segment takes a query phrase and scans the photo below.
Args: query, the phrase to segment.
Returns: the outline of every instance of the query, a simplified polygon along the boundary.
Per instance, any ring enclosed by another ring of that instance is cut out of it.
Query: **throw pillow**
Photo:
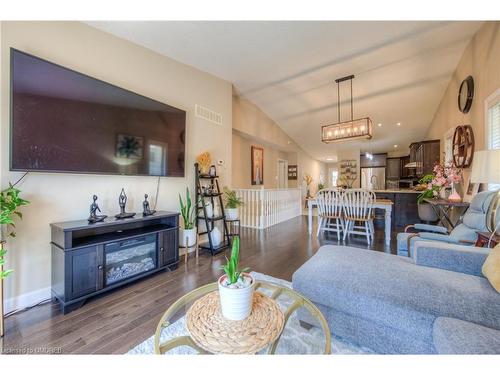
[[[482,273],[488,280],[495,290],[500,293],[500,244],[497,244],[490,252],[484,263],[482,267]]]

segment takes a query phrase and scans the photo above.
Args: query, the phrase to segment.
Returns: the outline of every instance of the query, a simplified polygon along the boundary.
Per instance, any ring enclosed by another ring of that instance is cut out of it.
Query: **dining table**
[[[388,199],[376,199],[374,202],[372,207],[384,210],[384,224],[385,240],[385,244],[389,246],[391,241],[391,218],[393,202]],[[308,232],[310,236],[312,233],[312,229],[313,207],[317,206],[317,202],[315,198],[307,198],[308,210]]]

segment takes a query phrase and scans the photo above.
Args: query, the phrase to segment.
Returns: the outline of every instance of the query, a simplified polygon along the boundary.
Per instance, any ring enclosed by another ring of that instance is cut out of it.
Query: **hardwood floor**
[[[90,300],[81,308],[66,315],[60,313],[57,305],[52,303],[44,304],[6,318],[6,332],[3,341],[3,352],[21,353],[41,351],[43,353],[124,353],[154,334],[158,321],[165,310],[177,299],[194,288],[215,281],[221,273],[220,266],[225,261],[223,253],[213,257],[206,253],[201,253],[197,262],[194,256],[190,257],[187,264],[182,260],[177,270],[170,272],[163,272],[131,285]],[[307,216],[301,216],[265,230],[255,230],[242,228],[241,239],[241,264],[259,272],[290,281],[293,273],[324,244],[338,244],[334,234],[328,233],[317,238],[314,231],[310,237],[307,233]],[[383,229],[377,229],[375,241],[369,249],[395,253],[395,233],[393,233],[390,249],[384,245]],[[353,237],[347,244],[358,247],[368,248],[364,239]]]

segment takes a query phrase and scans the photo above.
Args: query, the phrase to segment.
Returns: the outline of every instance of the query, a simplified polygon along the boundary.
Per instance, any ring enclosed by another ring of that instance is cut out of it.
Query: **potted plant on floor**
[[[224,190],[224,200],[226,211],[226,220],[237,220],[239,216],[238,211],[239,207],[244,205],[243,200],[237,196],[235,191],[225,187]]]
[[[196,245],[196,229],[195,224],[197,212],[197,204],[192,205],[189,189],[190,188],[186,188],[186,200],[184,203],[180,194],[179,195],[180,207],[180,211],[183,221],[183,226],[180,230],[180,246],[185,247],[190,247]]]
[[[5,241],[4,235],[7,237],[15,237],[16,235],[13,229],[15,228],[14,219],[16,217],[22,219],[22,214],[18,210],[20,206],[26,205],[30,202],[20,197],[20,190],[14,187],[16,186],[9,183],[9,187],[0,192],[0,224],[1,228],[0,249],[0,337],[3,337],[4,333],[3,312],[3,279],[7,277],[13,270],[4,270],[5,259],[4,258],[7,252],[4,247]]]
[[[239,260],[240,239],[236,235],[233,240],[232,250],[230,259],[227,259],[227,264],[221,268],[226,272],[219,278],[218,283],[221,307],[222,314],[224,318],[237,321],[246,319],[251,314],[253,296],[254,280],[252,276],[246,272],[250,269],[239,270],[238,266]]]

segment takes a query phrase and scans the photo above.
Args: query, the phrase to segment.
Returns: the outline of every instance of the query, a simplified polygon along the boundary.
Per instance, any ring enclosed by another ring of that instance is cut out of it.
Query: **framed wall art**
[[[297,165],[288,165],[288,180],[297,180],[297,176],[298,170]]]
[[[262,147],[251,146],[251,185],[263,185],[264,181],[263,180],[263,173],[264,155],[264,151]]]

